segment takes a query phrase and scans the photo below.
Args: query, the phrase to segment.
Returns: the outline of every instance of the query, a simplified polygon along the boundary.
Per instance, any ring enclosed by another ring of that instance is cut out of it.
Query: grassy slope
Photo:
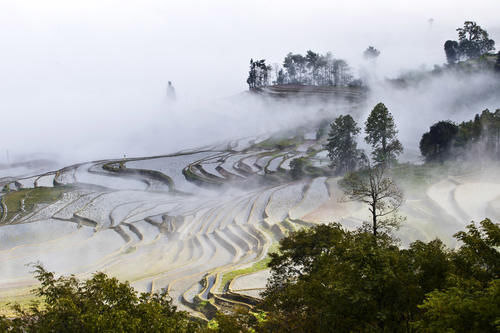
[[[69,187],[65,186],[59,187],[41,187],[30,189],[22,189],[18,191],[9,192],[2,197],[3,202],[7,208],[7,215],[5,220],[8,221],[17,214],[25,215],[33,210],[36,204],[51,203],[59,200],[64,192],[68,191]],[[24,208],[23,210],[22,200],[24,200]],[[3,217],[3,211],[2,213],[2,219]]]

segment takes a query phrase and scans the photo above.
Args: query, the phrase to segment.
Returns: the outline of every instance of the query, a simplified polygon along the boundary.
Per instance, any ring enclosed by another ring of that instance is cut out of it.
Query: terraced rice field
[[[63,274],[75,274],[83,278],[98,270],[131,282],[140,291],[158,291],[166,287],[177,305],[202,318],[208,317],[214,308],[227,306],[244,300],[249,307],[264,286],[269,272],[263,264],[271,248],[275,248],[278,240],[289,232],[316,223],[341,222],[348,228],[355,228],[368,218],[368,211],[362,204],[343,201],[337,178],[326,175],[294,180],[287,170],[293,158],[314,156],[322,150],[322,143],[313,140],[313,131],[308,131],[307,140],[297,144],[272,148],[260,145],[267,138],[248,138],[165,156],[112,160],[84,163],[45,173],[6,179],[0,185],[9,185],[11,192],[2,192],[0,228],[0,300],[16,295],[23,296],[35,282],[26,264],[40,261],[50,270]],[[402,228],[399,235],[405,243],[417,238],[450,237],[450,230],[459,230],[472,219],[481,219],[486,216],[500,220],[500,179],[487,182],[476,178],[444,177],[427,188],[424,196],[407,199],[402,211],[408,218],[407,226]],[[482,193],[472,199],[469,193]]]

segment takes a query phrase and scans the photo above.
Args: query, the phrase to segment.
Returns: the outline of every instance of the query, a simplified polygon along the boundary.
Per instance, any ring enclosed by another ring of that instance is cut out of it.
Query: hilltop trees
[[[453,140],[458,132],[458,127],[450,121],[441,121],[431,126],[429,132],[424,133],[420,141],[419,145],[421,153],[426,159],[428,161],[443,161],[450,156],[449,155]]]
[[[494,50],[494,40],[490,39],[487,31],[483,29],[473,21],[465,21],[463,28],[458,28],[459,46],[460,49],[463,54],[464,55],[469,58],[475,58],[480,56],[490,51]]]
[[[335,168],[337,173],[345,173],[353,170],[360,164],[361,151],[357,149],[356,135],[359,134],[360,130],[353,118],[349,115],[341,115],[334,120],[331,124],[327,143],[325,147],[328,152],[328,156],[332,162],[330,167]]]
[[[489,38],[489,35],[487,31],[481,28],[476,22],[470,21],[465,21],[463,28],[457,28],[458,34],[458,42],[449,40],[445,42],[444,46],[447,59],[449,64],[453,64],[457,61],[477,58],[495,49],[495,41]]]
[[[249,75],[247,79],[247,83],[250,89],[252,89],[268,85],[269,81],[269,74],[273,67],[266,65],[265,59],[253,61],[251,58],[250,62],[250,66]]]
[[[340,59],[333,61],[333,65],[334,85],[337,86],[345,86],[352,81],[352,76],[350,73],[350,68],[346,61],[341,59]]]
[[[322,55],[309,49],[305,55],[288,53],[283,60],[283,68],[274,67],[274,77],[273,84],[282,85],[288,84],[301,85],[330,86],[339,86],[360,85],[360,80],[354,80],[351,73],[351,69],[346,61],[341,59],[335,59],[330,52]],[[264,86],[269,84],[272,71],[270,66],[265,65],[265,60],[260,60],[254,61],[251,58],[249,75],[247,81],[249,85],[250,89]]]
[[[298,54],[288,53],[284,60],[283,64],[284,70],[281,76],[276,80],[278,84],[296,84],[305,85],[328,86],[346,86],[359,84],[353,77],[350,67],[346,61],[342,59],[335,59],[329,51],[323,55],[308,49],[305,56]]]
[[[376,59],[380,55],[380,51],[375,48],[376,47],[370,46],[363,52],[364,59]]]
[[[460,56],[460,52],[459,45],[457,41],[447,40],[444,45],[444,48],[448,64],[454,64],[458,61]]]
[[[424,133],[420,141],[420,149],[422,156],[424,156],[428,162],[433,161],[438,161],[442,162],[448,159],[460,157],[470,154],[477,157],[484,155],[493,158],[500,158],[500,109],[497,109],[494,113],[485,108],[480,114],[476,114],[473,120],[463,122],[457,125],[450,121],[441,121],[431,126],[429,131]]]
[[[378,103],[371,112],[365,123],[365,132],[366,134],[365,141],[373,147],[372,154],[374,160],[378,163],[384,163],[391,164],[396,161],[398,155],[402,153],[403,149],[402,145],[396,136],[397,132],[393,117],[386,107],[383,103]]]

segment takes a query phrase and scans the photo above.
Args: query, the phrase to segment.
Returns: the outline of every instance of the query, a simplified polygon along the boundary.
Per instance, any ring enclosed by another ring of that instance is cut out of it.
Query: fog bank
[[[35,1],[21,0],[0,3],[0,42],[3,47],[0,57],[0,108],[4,125],[0,135],[0,162],[9,150],[12,157],[33,153],[56,154],[67,162],[131,155],[145,155],[172,152],[183,148],[202,145],[228,137],[254,133],[295,124],[297,112],[272,110],[250,103],[227,103],[226,99],[245,90],[249,57],[266,58],[269,63],[280,63],[287,52],[305,52],[308,48],[320,52],[332,51],[334,56],[347,59],[357,74],[362,64],[361,53],[370,44],[382,51],[377,66],[379,77],[393,77],[402,70],[444,63],[443,44],[446,39],[456,39],[456,29],[466,20],[476,20],[500,44],[500,26],[496,18],[500,5],[497,0],[482,0],[471,6],[464,1],[428,1],[416,2],[388,0],[372,3],[364,1],[300,1],[210,1],[141,1]],[[442,117],[435,112],[442,107],[444,93],[453,94],[452,87],[436,85],[411,92],[418,102],[410,101],[405,92],[389,94],[387,90],[373,95],[375,99],[385,100],[392,111],[406,118],[398,120],[400,130],[411,137],[423,131],[412,122],[403,122],[421,107],[429,112],[422,126]],[[164,102],[167,80],[172,80],[178,94],[175,107]]]

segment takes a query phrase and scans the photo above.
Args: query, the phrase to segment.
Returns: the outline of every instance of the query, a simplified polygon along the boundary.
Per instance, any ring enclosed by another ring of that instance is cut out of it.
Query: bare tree
[[[342,179],[341,184],[349,200],[360,201],[368,205],[372,220],[371,227],[374,236],[376,237],[379,230],[383,230],[387,231],[393,228],[398,228],[404,218],[397,214],[399,208],[402,204],[404,200],[403,193],[390,177],[385,176],[386,168],[384,164],[379,165],[372,167],[367,161],[367,167],[362,171],[349,173]]]

